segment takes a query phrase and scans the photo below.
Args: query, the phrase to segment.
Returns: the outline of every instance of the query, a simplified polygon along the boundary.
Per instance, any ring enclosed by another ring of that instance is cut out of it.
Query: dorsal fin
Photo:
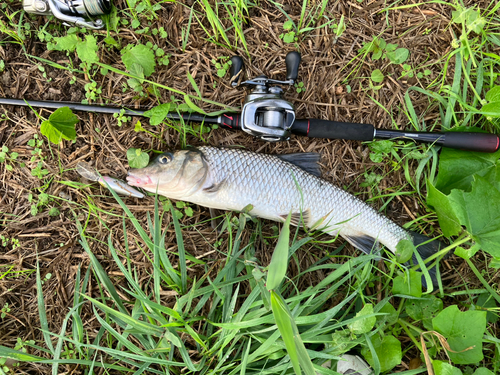
[[[321,176],[321,171],[319,165],[320,153],[311,152],[309,153],[296,153],[281,155],[275,155],[283,160],[288,162],[302,169],[307,172],[319,177]]]

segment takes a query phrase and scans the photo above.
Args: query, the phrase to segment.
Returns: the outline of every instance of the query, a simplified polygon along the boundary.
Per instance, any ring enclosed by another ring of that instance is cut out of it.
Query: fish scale
[[[357,198],[334,185],[305,171],[298,167],[273,155],[258,154],[240,149],[221,149],[207,146],[199,148],[208,164],[212,179],[211,184],[222,185],[215,194],[203,197],[202,191],[191,198],[199,204],[219,209],[234,210],[241,210],[250,203],[253,207],[251,213],[264,218],[280,221],[290,212],[300,215],[301,211],[306,226],[311,226],[321,221],[320,228],[325,227],[323,231],[332,235],[339,234],[364,251],[371,250],[366,248],[378,241],[394,252],[397,244],[400,240],[409,238],[408,232]],[[360,238],[372,238],[368,245],[360,243]]]

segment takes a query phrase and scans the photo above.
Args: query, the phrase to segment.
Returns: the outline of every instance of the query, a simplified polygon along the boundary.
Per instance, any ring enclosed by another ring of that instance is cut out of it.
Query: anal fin
[[[368,235],[360,233],[358,234],[352,234],[346,235],[341,232],[341,236],[352,245],[367,254],[378,254],[380,250],[380,246],[378,240]]]
[[[300,212],[293,212],[291,215],[291,219],[290,223],[295,226],[301,227],[305,225],[306,226],[308,226],[310,219],[310,211],[308,208],[307,210]],[[288,216],[288,214],[283,214],[279,216],[284,220],[286,220]]]

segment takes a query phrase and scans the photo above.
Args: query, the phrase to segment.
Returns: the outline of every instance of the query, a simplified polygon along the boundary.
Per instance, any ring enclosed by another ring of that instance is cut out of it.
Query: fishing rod
[[[494,152],[499,149],[500,141],[498,135],[487,133],[461,132],[419,132],[379,129],[370,124],[340,122],[320,119],[296,119],[294,105],[283,98],[283,89],[277,85],[293,85],[297,78],[301,57],[298,52],[294,51],[288,53],[285,59],[286,67],[286,81],[273,80],[263,75],[237,84],[243,69],[243,59],[239,56],[233,56],[230,71],[231,78],[230,82],[233,87],[243,86],[250,87],[251,91],[247,95],[241,112],[224,114],[219,116],[208,116],[191,113],[171,113],[167,115],[167,119],[189,121],[201,123],[216,124],[224,128],[243,131],[265,141],[274,142],[288,140],[292,134],[314,138],[339,139],[363,141],[372,141],[378,139],[412,140],[421,143],[429,143],[451,148],[473,151]],[[37,108],[57,109],[63,107],[68,107],[74,111],[92,112],[106,114],[120,114],[145,117],[145,111],[129,109],[122,107],[114,107],[50,101],[36,101],[0,98],[0,105],[27,106]]]

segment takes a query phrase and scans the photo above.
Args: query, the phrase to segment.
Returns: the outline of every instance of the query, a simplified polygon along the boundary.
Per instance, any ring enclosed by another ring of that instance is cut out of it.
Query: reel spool
[[[263,75],[253,79],[242,82],[241,85],[250,86],[255,86],[246,97],[245,102],[241,114],[241,130],[261,139],[267,141],[275,142],[289,139],[291,134],[291,127],[295,120],[295,111],[293,105],[289,102],[283,99],[283,90],[277,86],[270,86],[270,84],[293,85],[298,76],[298,70],[301,59],[300,53],[294,51],[288,53],[285,60],[287,73],[286,81],[273,80]],[[232,63],[230,71],[231,77],[230,81],[233,87],[239,86],[237,82],[243,67],[243,59],[237,55],[231,58]]]
[[[100,29],[104,27],[104,23],[102,19],[98,18],[94,20],[93,18],[110,13],[112,6],[110,0],[23,0],[23,8],[28,13],[39,15],[52,15],[61,20],[66,25],[71,25],[93,29]]]

